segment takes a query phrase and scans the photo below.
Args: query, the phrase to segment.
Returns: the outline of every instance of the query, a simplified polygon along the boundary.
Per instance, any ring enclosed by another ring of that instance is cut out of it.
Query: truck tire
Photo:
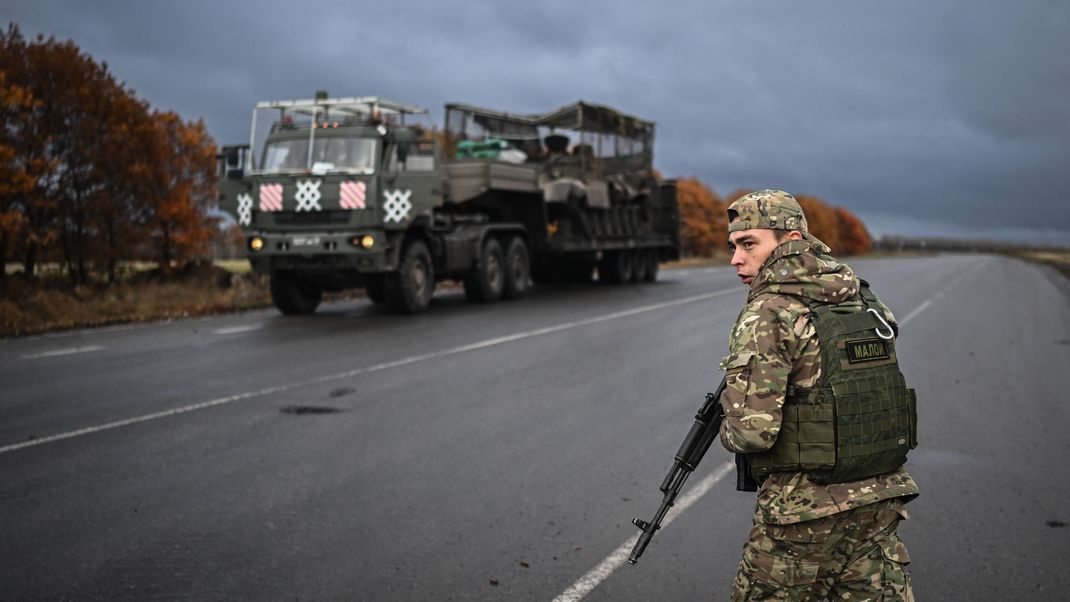
[[[650,250],[644,252],[644,260],[645,268],[642,277],[642,282],[654,282],[657,280],[660,264],[657,250]]]
[[[385,277],[380,274],[365,275],[364,288],[366,297],[375,304],[384,304],[386,300],[385,293]]]
[[[631,282],[634,276],[635,260],[632,252],[622,250],[620,251],[610,251],[605,254],[599,265],[599,278],[600,282],[615,284],[619,284]]]
[[[633,282],[646,282],[647,274],[649,267],[648,251],[644,249],[633,251],[634,260],[633,267]]]
[[[484,243],[476,265],[466,276],[464,280],[464,288],[466,295],[469,300],[480,302],[494,302],[501,298],[504,287],[505,274],[503,256],[501,245],[496,239],[488,237]]]
[[[384,296],[387,303],[392,309],[400,313],[415,314],[426,311],[429,307],[435,284],[434,269],[427,245],[422,240],[411,240],[403,250],[397,272],[385,276]]]
[[[273,302],[277,309],[285,315],[301,315],[310,314],[314,312],[322,300],[322,290],[313,284],[299,278],[296,274],[289,272],[273,272],[270,278],[270,291]]]
[[[506,299],[518,299],[527,295],[531,287],[531,272],[530,257],[526,244],[522,238],[514,237],[509,241],[505,255],[505,266],[502,296]]]

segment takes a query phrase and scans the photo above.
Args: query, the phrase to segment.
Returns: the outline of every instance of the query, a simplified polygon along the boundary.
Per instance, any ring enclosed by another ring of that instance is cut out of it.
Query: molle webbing
[[[907,388],[895,357],[894,340],[883,340],[875,334],[881,323],[856,303],[833,306],[808,302],[821,350],[821,377],[813,390],[789,387],[783,409],[782,426],[770,451],[752,455],[751,464],[755,476],[760,479],[772,472],[805,470],[817,482],[847,482],[892,471],[904,463],[907,450],[916,446],[916,401],[914,391]],[[865,285],[861,296],[864,305],[881,306]]]

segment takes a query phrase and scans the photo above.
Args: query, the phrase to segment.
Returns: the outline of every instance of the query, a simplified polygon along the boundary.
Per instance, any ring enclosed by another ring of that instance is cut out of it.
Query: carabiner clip
[[[875,333],[881,338],[887,340],[893,339],[895,334],[893,329],[879,312],[875,309],[871,308],[867,308],[867,311],[873,314],[881,324],[883,328],[887,328],[887,334],[881,333],[881,327],[875,328]]]

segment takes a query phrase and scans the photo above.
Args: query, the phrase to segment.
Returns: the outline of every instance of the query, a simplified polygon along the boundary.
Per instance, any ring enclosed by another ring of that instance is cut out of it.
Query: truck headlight
[[[248,246],[252,251],[257,252],[261,250],[264,246],[264,240],[258,236],[254,236],[249,239]]]
[[[354,246],[369,250],[373,248],[375,244],[375,239],[373,235],[368,234],[361,236],[355,236],[350,239],[351,244]]]

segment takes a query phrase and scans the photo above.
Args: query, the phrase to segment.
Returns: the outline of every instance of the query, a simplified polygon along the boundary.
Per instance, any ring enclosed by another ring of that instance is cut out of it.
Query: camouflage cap
[[[727,212],[729,224],[728,233],[751,229],[798,230],[806,240],[823,245],[825,244],[808,232],[806,217],[801,206],[793,196],[784,191],[767,189],[750,193],[741,197],[729,205]]]
[[[806,234],[807,224],[802,208],[794,197],[783,191],[767,189],[747,194],[734,201],[727,209],[729,223],[728,230],[730,232],[752,229],[796,230]]]

